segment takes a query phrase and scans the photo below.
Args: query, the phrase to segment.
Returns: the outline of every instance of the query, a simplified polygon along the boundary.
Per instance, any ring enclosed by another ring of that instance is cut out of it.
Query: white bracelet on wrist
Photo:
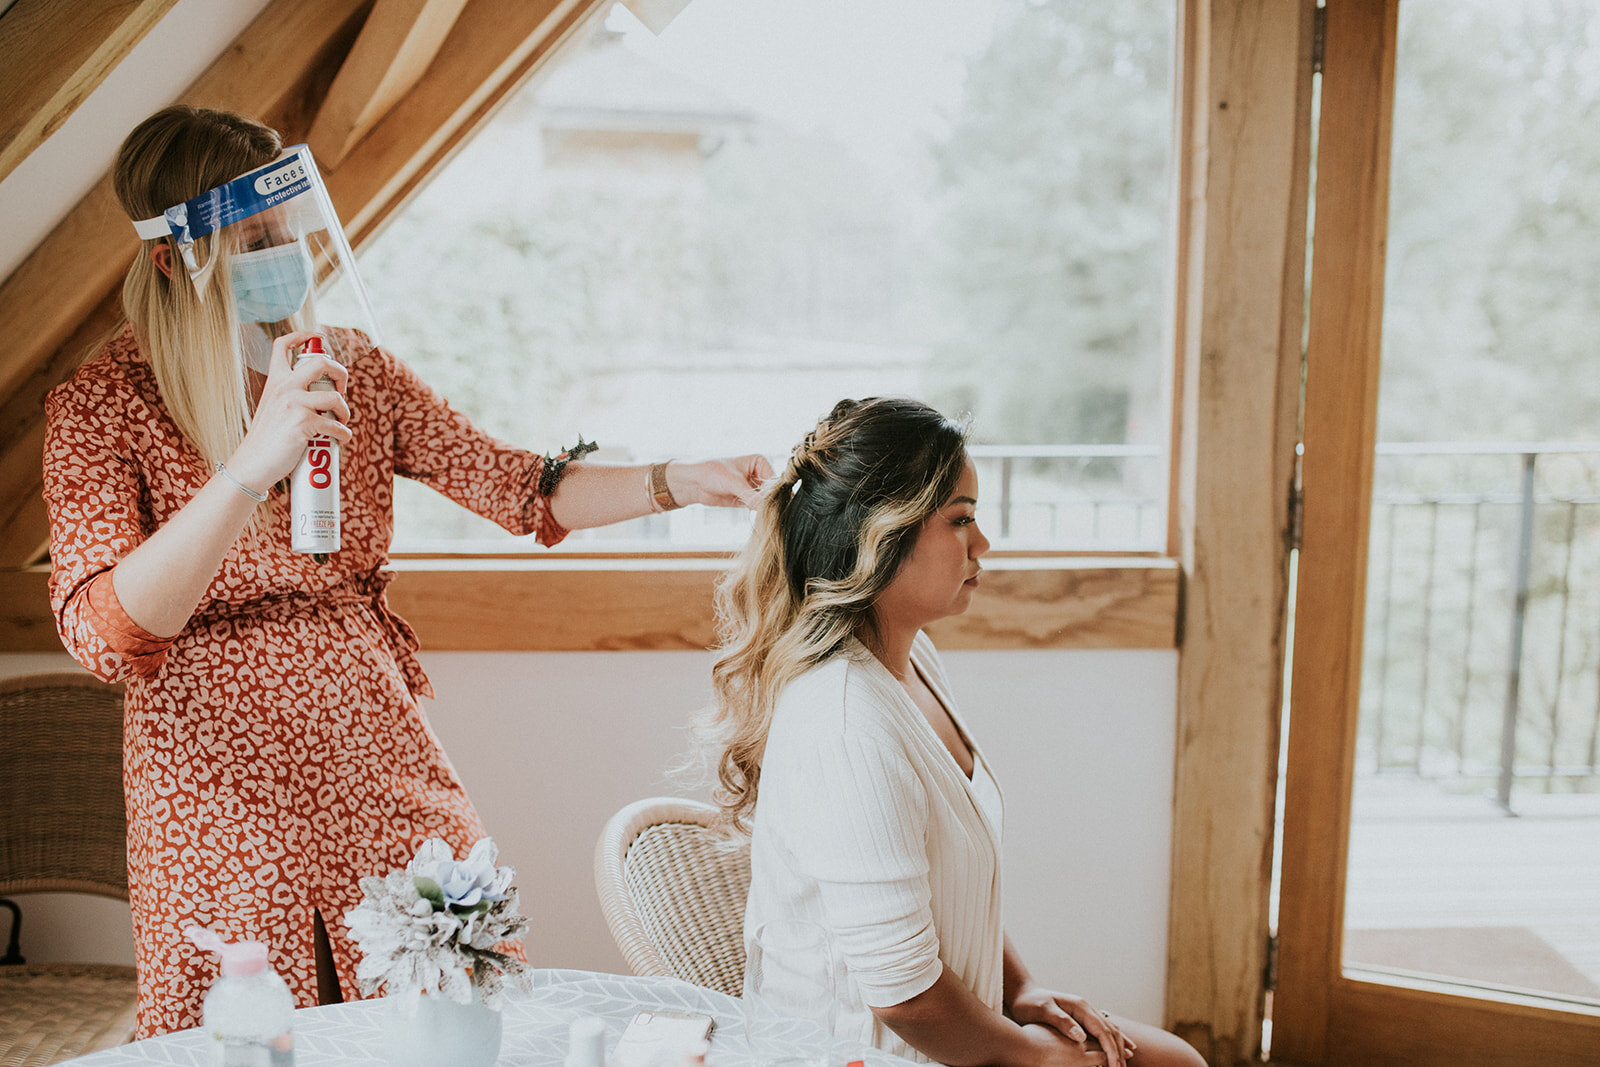
[[[223,462],[219,461],[215,465],[215,471],[220,474],[242,493],[257,503],[265,502],[269,495],[265,492],[258,492],[245,485],[227,470]]]

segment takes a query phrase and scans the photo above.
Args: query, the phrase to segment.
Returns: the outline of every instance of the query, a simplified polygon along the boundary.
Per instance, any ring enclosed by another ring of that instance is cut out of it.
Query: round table
[[[608,1052],[614,1046],[628,1022],[641,1010],[702,1012],[712,1016],[716,1023],[708,1060],[714,1067],[759,1067],[747,1044],[741,1000],[673,978],[628,976],[571,970],[537,970],[531,993],[509,993],[503,1011],[503,1039],[497,1065],[559,1065],[566,1054],[570,1021],[582,1015],[596,1015],[606,1023]],[[382,1035],[392,1007],[385,999],[370,999],[295,1011],[295,1067],[384,1065]],[[82,1067],[149,1067],[152,1063],[180,1067],[207,1067],[208,1038],[200,1029],[191,1029],[66,1061]],[[757,1018],[762,1059],[816,1057],[823,1046],[824,1031],[812,1022],[764,1012]],[[870,1067],[906,1067],[907,1061],[877,1050],[841,1041],[833,1044],[833,1067],[861,1059]]]

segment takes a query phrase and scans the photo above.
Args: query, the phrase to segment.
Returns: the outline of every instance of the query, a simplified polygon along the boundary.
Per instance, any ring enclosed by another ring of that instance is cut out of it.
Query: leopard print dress
[[[118,561],[169,520],[214,474],[166,413],[152,370],[127,328],[48,397],[43,487],[50,518],[51,602],[66,649],[96,676],[128,682],[124,731],[129,881],[139,980],[139,1038],[196,1025],[216,963],[185,940],[181,927],[199,922],[227,938],[264,940],[300,1007],[316,1003],[312,912],[325,920],[342,988],[354,996],[356,957],[343,914],[360,900],[359,878],[403,866],[426,837],[441,836],[462,856],[485,830],[416,699],[433,694],[416,656],[417,638],[385,601],[395,474],[419,479],[479,514],[549,546],[564,537],[538,487],[545,460],[483,434],[396,358],[350,331],[334,331],[335,350],[347,354],[353,440],[341,453],[342,549],[322,564],[290,551],[287,495],[275,489],[267,520],[235,542],[185,628],[167,641],[143,631],[118,604],[111,578]]]

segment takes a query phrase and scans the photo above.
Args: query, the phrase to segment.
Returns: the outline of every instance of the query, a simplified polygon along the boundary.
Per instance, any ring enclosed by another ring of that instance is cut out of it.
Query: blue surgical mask
[[[304,242],[297,240],[289,244],[234,254],[231,264],[232,287],[239,316],[242,321],[268,323],[286,320],[304,305],[311,291],[313,278],[312,264]]]

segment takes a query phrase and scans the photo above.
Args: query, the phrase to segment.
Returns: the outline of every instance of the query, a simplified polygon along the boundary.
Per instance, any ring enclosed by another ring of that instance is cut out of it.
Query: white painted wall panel
[[[1062,652],[952,652],[946,659],[963,710],[1000,776],[1007,803],[1006,908],[1011,935],[1037,976],[1126,1015],[1159,1021],[1165,969],[1176,653],[1142,651],[1070,651]],[[614,971],[623,967],[595,900],[591,870],[593,844],[607,816],[632,799],[662,793],[694,794],[664,774],[687,749],[686,714],[709,699],[708,654],[608,651],[604,653],[431,653],[422,657],[440,695],[428,709],[434,725],[518,879],[526,909],[535,919],[529,953],[538,964]],[[36,960],[98,957],[132,960],[125,906],[76,897],[31,897],[24,952]],[[0,655],[0,675],[74,666],[65,656]]]

